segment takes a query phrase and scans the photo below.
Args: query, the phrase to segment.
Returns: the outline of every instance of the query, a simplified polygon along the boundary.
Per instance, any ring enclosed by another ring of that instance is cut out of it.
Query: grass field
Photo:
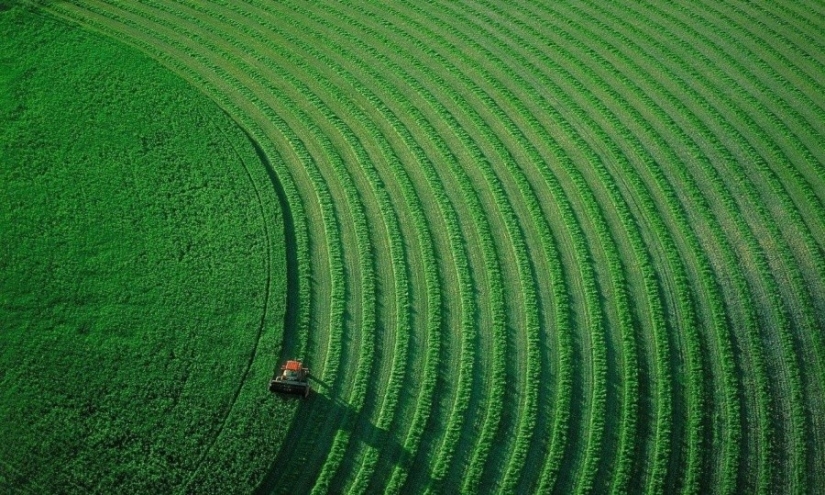
[[[169,481],[169,491],[223,494],[228,486],[257,493],[819,493],[825,491],[825,214],[825,5],[822,1],[502,2],[475,0],[418,2],[112,1],[43,2],[43,13],[139,48],[216,102],[256,142],[258,163],[248,169],[261,202],[284,203],[288,301],[283,329],[270,328],[269,357],[302,356],[313,370],[315,394],[297,404],[266,397],[266,376],[241,374],[243,398],[261,408],[297,407],[295,421],[232,409],[233,437],[247,457],[217,440],[214,463],[193,462],[177,472],[216,473],[197,486]],[[263,444],[256,432],[268,432],[275,441]],[[277,188],[267,188],[268,163]],[[248,356],[229,362],[243,369]]]
[[[0,398],[0,493],[167,493],[171,486],[196,493],[231,485],[240,488],[263,475],[289,424],[261,423],[259,418],[292,417],[294,405],[274,402],[260,392],[277,358],[285,308],[283,220],[273,186],[249,139],[218,106],[156,62],[133,49],[44,15],[16,9],[0,13],[0,96]]]

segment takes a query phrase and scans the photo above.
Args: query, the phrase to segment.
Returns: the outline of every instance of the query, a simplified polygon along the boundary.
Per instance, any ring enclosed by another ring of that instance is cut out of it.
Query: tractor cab
[[[295,360],[288,360],[275,375],[270,382],[269,387],[270,391],[276,393],[300,395],[307,397],[310,391],[309,378],[309,369],[304,367],[301,361]]]

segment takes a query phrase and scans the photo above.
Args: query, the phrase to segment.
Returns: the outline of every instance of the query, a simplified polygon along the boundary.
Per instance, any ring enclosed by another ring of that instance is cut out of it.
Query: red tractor
[[[270,382],[269,387],[269,391],[287,394],[297,394],[307,397],[310,391],[309,376],[309,369],[304,367],[300,361],[296,360],[289,360],[280,368],[280,372],[275,375]]]

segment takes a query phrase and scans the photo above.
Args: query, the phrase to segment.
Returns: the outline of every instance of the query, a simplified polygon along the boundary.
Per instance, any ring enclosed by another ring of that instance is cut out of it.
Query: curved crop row
[[[499,366],[503,364],[503,311],[499,308],[503,308],[503,300],[498,288],[502,286],[496,259],[494,244],[488,231],[482,238],[482,253],[489,253],[485,257],[485,272],[489,278],[492,324],[495,342],[492,347],[499,357],[494,359]],[[483,225],[482,207],[475,195],[474,188],[458,166],[457,160],[454,156],[447,143],[441,142],[438,149],[447,160],[458,179],[458,187],[463,191],[465,200],[468,204],[474,222],[479,225]],[[452,120],[446,109],[438,104],[431,94],[422,90],[419,94],[425,101],[432,105],[444,121],[448,122]],[[439,456],[440,464],[436,465],[433,477],[438,480],[440,472],[444,471],[448,465],[443,456]],[[467,389],[465,398],[460,396],[456,399],[456,406],[465,411],[471,390]],[[449,451],[455,448],[449,438],[444,443],[449,458]],[[462,132],[456,124],[452,124],[455,134],[461,136]],[[457,441],[459,429],[454,429],[454,437]]]
[[[774,216],[785,216],[796,229],[784,234],[783,238],[802,237],[808,257],[799,254],[800,262],[807,261],[818,275],[823,276],[823,251],[812,230],[820,231],[821,218],[825,218],[825,208],[814,192],[816,188],[795,168],[802,164],[810,164],[814,171],[810,177],[822,178],[825,174],[822,163],[814,158],[812,149],[800,136],[816,136],[817,132],[800,114],[783,99],[774,97],[771,102],[776,104],[784,116],[794,117],[794,122],[787,124],[758,96],[773,88],[761,79],[757,79],[737,60],[697,33],[696,39],[703,40],[718,60],[724,61],[727,67],[738,69],[736,73],[756,89],[749,91],[738,91],[739,99],[757,111],[746,112],[742,104],[731,106],[736,117],[754,137],[746,144],[748,156],[756,159],[750,167],[756,169],[760,179],[754,185],[768,184],[771,190],[763,193],[763,197],[779,200],[782,208],[773,207]],[[729,76],[721,71],[718,64],[708,59],[703,59],[714,69],[712,73],[718,81]],[[721,37],[734,46],[742,45],[729,34],[716,31]],[[788,146],[782,147],[770,140],[772,136],[783,137]],[[770,76],[785,86],[789,84],[772,69]],[[776,51],[763,42],[759,44],[761,53]],[[720,19],[735,22],[717,12]],[[808,107],[815,103],[809,100],[803,103]],[[779,222],[778,227],[785,228],[785,222]],[[682,13],[694,19],[693,13]],[[762,123],[756,119],[756,115],[761,116]],[[800,198],[806,198],[807,204],[801,202]],[[740,31],[745,28],[735,24]],[[765,204],[772,206],[772,201]]]
[[[648,170],[642,177],[652,172],[654,176],[650,188],[652,190],[663,189],[666,195],[666,200],[671,204],[670,208],[680,225],[683,233],[690,233],[689,224],[683,212],[679,211],[681,207],[672,205],[676,200],[672,187],[661,178],[661,173],[646,150],[647,145],[640,142],[634,145],[637,150],[635,154],[637,159],[644,163],[644,167],[639,171]],[[737,410],[736,397],[737,393],[731,381],[733,377],[733,357],[730,350],[730,345],[725,338],[719,344],[723,357],[724,374],[726,405],[729,420],[728,427],[730,434],[729,448],[739,448],[734,445],[738,439]],[[660,241],[665,242],[665,246],[672,245],[672,247],[665,247],[666,252],[674,253],[678,252],[669,237],[667,233],[671,228],[665,227],[655,213],[657,207],[648,200],[643,200],[648,212],[648,218],[661,225],[656,229],[661,233]],[[626,98],[618,97],[614,92],[612,96],[613,101],[619,104],[621,108],[621,115],[627,115],[633,117],[640,130],[644,133],[656,132],[652,129],[644,130],[647,126],[644,118],[633,108],[626,104]],[[725,334],[719,332],[720,326],[724,320],[722,310],[718,308],[709,312],[714,315],[715,323],[709,325],[717,329],[717,337]],[[680,287],[679,293],[686,294],[689,289],[685,286],[683,269],[681,267],[676,273],[682,272],[677,278]],[[644,185],[638,184],[635,196],[640,199],[645,198]],[[728,458],[728,466],[735,466],[736,450]],[[624,81],[626,85],[630,86],[630,79],[617,74],[615,80]],[[625,141],[632,144],[636,139],[631,135],[627,134],[627,128],[625,132]],[[712,291],[705,281],[703,290],[699,289],[699,293]],[[653,133],[652,139],[661,143],[663,138]],[[633,177],[633,172],[626,169],[625,177]],[[678,158],[671,155],[667,161],[678,162]],[[682,263],[676,259],[672,259],[673,266],[678,266]],[[694,248],[685,252],[698,253],[702,250]],[[710,302],[715,306],[714,301],[718,302],[718,298],[713,297]],[[616,71],[610,66],[602,66],[607,70]],[[667,150],[670,148],[662,143],[662,149]],[[735,473],[735,467],[728,472]],[[612,54],[617,51],[608,49]],[[702,268],[702,271],[708,271],[708,268]],[[622,61],[631,64],[629,60]],[[624,126],[618,125],[619,130]],[[694,247],[699,245],[694,242]],[[691,311],[688,305],[687,311]]]
[[[625,396],[627,400],[624,414],[625,422],[631,429],[623,428],[621,434],[633,437],[633,428],[632,424],[635,420],[636,413],[634,404],[636,400],[635,383],[636,364],[633,337],[625,333],[623,340],[625,347],[624,363],[627,371],[625,389]],[[489,94],[485,93],[479,96],[487,107],[492,107],[497,118],[506,126],[509,133],[509,138],[518,140],[521,133],[496,104],[490,99]],[[617,303],[620,313],[621,325],[625,328],[630,328],[632,318],[629,313],[623,289],[619,288],[616,292]],[[503,95],[508,100],[514,102],[518,101],[490,74],[483,69],[476,68],[482,75],[482,80],[487,82],[495,88],[495,93]],[[515,164],[509,157],[504,157],[503,163],[512,173],[513,179],[518,180],[520,176]],[[442,31],[447,32],[459,38],[467,47],[474,44],[466,35],[460,34],[448,27],[444,27]],[[486,60],[496,60],[494,55],[489,53],[485,54]],[[614,264],[619,262],[614,258],[613,264],[614,270],[620,269]],[[618,278],[615,271],[613,272],[614,284]],[[457,12],[452,12],[451,16],[461,17]],[[514,482],[510,481],[505,486],[512,487]],[[465,55],[464,62],[471,66]],[[470,85],[469,80],[465,78],[464,83]],[[494,138],[490,136],[486,139],[491,142]],[[523,114],[528,113],[526,109],[522,109]],[[518,458],[515,465],[520,465]],[[519,452],[518,445],[514,451]],[[476,79],[477,84],[481,79]],[[505,477],[505,482],[509,481]]]
[[[509,74],[508,73],[508,75],[509,75]]]
[[[645,279],[647,280],[647,296],[655,301],[658,297],[655,279],[650,261],[643,261],[647,256],[640,237],[633,230],[636,220],[632,219],[631,213],[626,208],[614,206],[623,216],[622,223],[631,235],[630,239],[633,244],[633,248],[637,257],[640,261],[636,263],[646,271]],[[628,481],[628,474],[636,446],[626,440],[619,454],[617,470],[615,481],[615,489],[623,491]],[[617,182],[615,176],[608,175],[606,169],[600,169],[600,179],[606,186],[613,197],[613,205],[621,204],[623,200],[617,187],[621,188],[621,181]],[[610,143],[611,139],[603,134],[604,131],[592,122],[591,128],[595,131],[596,135],[601,136],[605,143]],[[611,160],[616,160],[628,170],[628,164],[621,153],[615,153]],[[683,309],[684,313],[681,318],[687,322],[686,326],[690,327],[690,309],[688,304],[688,309]],[[613,120],[610,115],[603,113],[601,118],[609,122]],[[663,369],[669,365],[660,361],[657,365],[658,369]],[[572,108],[577,108],[576,103],[568,100],[568,106]],[[623,176],[624,181],[632,180],[633,174]],[[653,314],[661,314],[661,309],[657,309]],[[654,326],[661,324],[655,321]],[[642,194],[641,198],[645,197],[641,188]]]
[[[782,303],[777,299],[778,291],[772,274],[770,275],[769,270],[763,255],[756,254],[758,261],[757,269],[761,273],[760,277],[767,288],[767,293],[771,294],[775,294],[772,303],[775,309],[773,319],[777,318],[781,321],[787,319],[783,316]],[[791,407],[796,408],[793,414],[793,421],[797,423],[804,422],[798,401],[801,399],[801,391],[799,387],[798,379],[792,377],[799,373],[792,371],[791,380],[791,388],[797,391],[790,393],[793,401]],[[793,364],[794,356],[792,345],[787,336],[787,331],[785,331],[785,337],[780,337],[782,344],[785,357],[783,358],[784,366],[788,366],[791,370],[798,369],[797,365]],[[752,252],[758,253],[763,249],[759,247],[751,234],[747,234],[749,228],[743,223],[741,214],[735,213],[731,216],[737,219],[740,226],[740,235],[744,235],[746,239],[749,239],[749,246]],[[796,451],[797,459],[792,461],[792,465],[804,465],[804,454],[800,451]],[[720,194],[727,195],[727,202],[734,205],[734,200],[726,190],[720,188]],[[797,448],[804,447],[801,437],[797,437],[796,442]],[[736,183],[747,186],[747,179],[740,178]],[[750,153],[751,159],[759,160],[754,149]],[[745,196],[740,195],[740,197],[753,197],[754,192],[748,193],[746,187]],[[731,125],[720,120],[717,122],[724,127]],[[749,207],[758,212],[759,208],[754,204]],[[702,101],[708,101],[706,94]],[[782,324],[781,328],[787,324],[787,322]],[[684,94],[690,95],[691,91]],[[754,200],[755,204],[760,200]],[[786,362],[789,358],[792,362]],[[717,150],[719,145],[717,140]],[[771,220],[766,221],[770,224]],[[795,407],[793,403],[797,404]]]
[[[407,364],[405,357],[407,352],[406,345],[409,338],[406,323],[406,312],[401,312],[395,317],[399,323],[395,333],[396,346],[392,355],[393,367],[391,374],[392,381],[389,386],[392,392],[387,393],[387,398],[376,426],[381,429],[386,429],[392,418],[392,412],[398,399],[404,370]],[[403,259],[398,253],[402,252],[401,244],[400,229],[394,214],[385,214],[385,218],[392,220],[389,235],[396,249],[390,250],[395,253],[392,260],[395,266],[394,277],[400,281],[396,285],[396,304],[401,308],[405,303],[403,297],[406,290],[402,288],[406,285],[405,268],[402,267]],[[367,168],[369,181],[373,186],[373,192],[380,197],[380,202],[383,210],[387,212],[392,210],[392,204],[387,196],[381,196],[383,182],[377,175],[376,170]],[[319,73],[312,72],[308,80],[318,79],[331,96],[344,104],[348,103],[341,93],[336,95],[336,87],[326,83]],[[356,159],[362,166],[370,163],[371,159],[363,149],[359,149],[354,142],[354,136],[349,136],[350,144],[352,148],[356,149]],[[377,461],[374,448],[364,462],[373,464]],[[357,119],[359,114],[356,108],[350,104],[348,109]],[[392,160],[397,160],[396,156],[387,154],[383,156]],[[371,124],[362,117],[358,120],[367,125]],[[260,46],[256,49],[263,50],[264,46]],[[424,231],[423,225],[419,224]],[[262,53],[266,55],[265,49]],[[350,455],[345,456],[349,459]]]
[[[523,304],[527,310],[524,331],[527,335],[526,351],[527,355],[527,384],[525,407],[530,413],[523,417],[525,422],[531,425],[535,422],[538,372],[538,349],[536,345],[539,337],[538,316],[536,312],[537,296],[532,284],[535,283],[528,262],[526,242],[522,237],[524,229],[520,224],[505,190],[500,189],[493,185],[502,181],[489,167],[481,167],[489,187],[493,191],[496,202],[501,210],[508,232],[508,237],[518,264],[518,271],[524,300]],[[494,419],[485,419],[485,423],[467,475],[463,489],[472,491],[477,489],[482,469],[493,438],[499,428],[491,425],[497,424]],[[465,105],[463,100],[449,90],[445,93],[467,114],[471,115],[475,133],[480,134],[484,137],[483,142],[492,143],[498,155],[495,160],[511,169],[515,167],[515,163],[501,143],[487,130],[486,126],[472,110]],[[475,148],[476,164],[491,159],[473,143],[466,144]],[[500,390],[492,396],[493,403],[503,403],[504,381],[497,380]],[[501,411],[487,414],[487,418],[494,418],[501,415]],[[494,365],[503,360],[503,356],[497,360],[494,356]],[[426,35],[425,29],[414,30]],[[527,446],[522,446],[520,450],[525,451]],[[410,23],[415,26],[415,22]]]
[[[688,431],[694,440],[690,441],[691,448],[687,453],[694,461],[687,464],[688,473],[692,473],[691,477],[695,480],[700,469],[697,456],[702,447],[701,430],[700,426],[704,421],[698,414],[702,410],[703,396],[701,380],[689,385],[689,399],[688,406],[691,410],[689,419],[694,426],[688,426]],[[690,346],[688,357],[689,361],[688,376],[700,380],[702,373],[701,352],[700,348],[702,344],[696,329],[691,330],[695,323],[689,323],[694,319],[689,315],[693,314],[692,303],[688,300],[681,299],[682,315],[681,320],[686,322]],[[623,139],[615,142],[623,142],[632,143],[636,140],[621,123],[616,120],[615,113],[612,117],[608,110],[604,109],[600,119],[613,122],[613,127],[623,133]],[[631,179],[635,175],[629,163],[623,159],[623,153],[617,150],[614,160],[624,168],[619,176]],[[646,194],[644,186],[640,186],[635,197],[644,198]],[[647,154],[640,142],[637,146],[639,158]],[[623,101],[614,91],[611,97],[617,101]],[[675,279],[679,285],[684,286],[681,275]],[[677,292],[684,295],[687,293],[684,287]],[[576,28],[578,24],[570,22],[566,25]],[[694,486],[695,481],[687,480],[688,486]],[[604,104],[595,102],[593,107],[598,108]],[[585,69],[585,73],[590,72],[592,77],[599,77],[592,74],[591,69]],[[655,209],[651,209],[649,215],[655,217]],[[607,95],[611,95],[611,89],[604,89]],[[604,141],[609,144],[611,140],[607,137]],[[587,35],[583,39],[591,39]],[[691,457],[690,452],[695,452]]]
[[[741,108],[735,109],[735,114],[755,136],[748,147],[747,151],[760,180],[752,182],[753,186],[770,185],[770,191],[761,194],[766,201],[757,200],[753,189],[748,192],[753,204],[758,204],[763,220],[769,214],[762,205],[767,205],[774,220],[759,223],[772,230],[769,237],[776,239],[784,262],[783,272],[788,272],[794,294],[785,303],[799,302],[802,308],[793,309],[792,314],[801,314],[800,324],[805,330],[797,332],[797,339],[810,339],[809,347],[815,357],[816,362],[822,365],[823,341],[815,330],[817,317],[816,294],[822,290],[820,281],[825,277],[825,258],[814,233],[816,219],[825,218],[825,209],[814,193],[815,187],[795,168],[801,163],[809,163],[821,169],[822,165],[798,136],[803,132],[791,129],[768,107],[749,93],[742,98],[750,107],[759,109],[757,114],[769,117],[770,129],[765,129],[751,117],[752,112],[746,112]],[[783,100],[778,105],[783,114],[794,117],[797,129],[801,127],[806,135],[815,135],[817,131]],[[796,160],[775,144],[771,145],[770,136],[787,136],[791,148],[798,153]],[[747,78],[750,74],[736,60],[717,50],[719,57],[727,61]],[[805,252],[798,248],[794,249],[797,242],[787,243],[782,240],[802,238]],[[725,33],[718,33],[736,46],[737,41]],[[798,202],[802,196],[809,203],[804,209]],[[758,156],[753,146],[764,147]],[[782,82],[782,77],[774,72],[772,76]],[[718,13],[723,20],[733,21]],[[759,46],[768,51],[763,41]],[[745,26],[737,25],[738,30],[744,30]],[[814,176],[822,177],[822,170]],[[753,81],[754,86],[759,87],[757,81]],[[824,375],[820,368],[818,376]]]
[[[372,369],[371,363],[374,343],[374,338],[368,334],[361,337],[362,346],[358,357],[364,361],[358,369],[362,371],[354,379],[351,403],[354,413],[359,412],[366,398],[366,384]],[[332,476],[343,458],[349,438],[349,428],[345,426],[344,431],[338,433],[332,447],[332,451],[316,485],[316,489],[322,489],[329,484]],[[327,120],[334,125],[338,122],[335,116],[330,114],[325,105],[298,80],[289,81],[298,89],[306,100],[314,103]],[[335,156],[332,143],[328,142],[324,145],[328,152],[333,169],[338,170],[338,176],[342,178],[348,174],[342,159]],[[336,126],[338,132],[342,134],[353,148],[357,147],[356,139],[349,130]],[[366,234],[367,230],[366,219],[362,212],[355,211],[355,218],[362,219],[357,225],[361,234]],[[361,286],[366,289],[366,293],[370,294],[374,289],[374,282],[368,278],[361,279]],[[389,201],[379,201],[379,206],[384,208],[384,219],[394,218],[394,214],[385,212],[390,208]],[[363,328],[370,329],[375,328],[375,319],[364,319]],[[347,180],[341,179],[351,194],[357,194]],[[361,309],[367,314],[371,314],[371,305]],[[360,260],[371,258],[362,253]],[[393,270],[397,273],[401,271],[397,265]],[[366,153],[357,148],[356,153]],[[362,237],[362,243],[370,242]],[[351,418],[347,416],[346,420],[352,423]],[[273,74],[279,72],[275,67]],[[316,135],[320,141],[322,135]],[[261,70],[262,74],[267,75],[265,71]],[[368,297],[367,302],[373,299]],[[401,331],[397,334],[403,335]]]
[[[683,309],[686,314],[682,315],[690,321],[689,315],[690,315],[692,311],[689,302],[683,304]],[[627,444],[625,457],[626,455],[625,459],[629,458],[634,447],[632,444]],[[654,212],[654,213],[648,213],[649,218],[656,218],[655,213],[655,209],[653,208],[649,208],[648,212]],[[645,194],[644,193],[644,189],[640,189],[644,186],[639,186],[641,188],[636,190],[643,192],[639,192],[641,198],[644,198]],[[621,480],[621,475],[619,476],[620,480],[616,482],[618,487],[624,486]],[[623,468],[625,469],[620,469],[620,473],[622,472],[626,472],[627,467]],[[682,287],[679,292],[682,293],[687,293]],[[696,349],[694,349],[694,355],[695,357],[698,353]],[[626,177],[631,177],[634,175],[631,173]],[[623,490],[622,488],[618,488],[619,491]],[[625,169],[626,173],[628,170],[626,167]],[[664,231],[666,229],[661,229]],[[621,159],[618,160],[621,162]],[[508,34],[508,38],[510,37]],[[626,481],[623,482],[626,483]],[[682,285],[684,284],[679,284]]]

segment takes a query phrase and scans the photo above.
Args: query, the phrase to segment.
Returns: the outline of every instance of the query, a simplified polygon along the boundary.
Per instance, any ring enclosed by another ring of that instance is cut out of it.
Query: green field
[[[0,13],[0,96],[0,339],[0,493],[164,493],[176,486],[197,494],[230,483],[251,490],[270,464],[243,460],[256,455],[273,456],[289,425],[247,423],[248,418],[291,416],[295,406],[274,402],[260,392],[273,367],[282,334],[286,290],[283,223],[275,190],[249,139],[219,107],[181,79],[136,50],[41,14],[16,9]]]
[[[29,182],[4,163],[3,318],[3,370],[1,480],[19,492],[105,492],[124,477],[136,491],[183,493],[760,493],[824,493],[825,467],[825,2],[814,0],[492,2],[488,0],[314,3],[265,1],[73,0],[0,13],[32,32],[6,26],[20,53],[45,47],[30,40],[71,34],[101,47],[81,50],[90,70],[103,70],[98,53],[125,65],[127,52],[166,81],[140,98],[112,85],[139,72],[127,69],[122,78],[78,76],[86,86],[47,92],[42,104],[15,106],[16,92],[4,100],[4,162],[34,164],[29,152],[53,164],[55,153],[34,140],[47,136],[77,164]],[[117,136],[124,104],[136,113],[165,97],[170,122],[134,119],[138,130],[205,140],[190,144],[164,142],[153,163],[181,173],[177,159],[195,161],[166,195],[157,167],[135,168],[129,194],[119,188],[135,140]],[[110,240],[125,243],[121,218],[143,226],[169,207],[176,238],[162,221],[124,245],[105,248],[130,261],[137,251],[156,261],[180,254],[178,243],[205,248],[188,265],[139,262],[129,272],[94,254],[84,226],[73,224],[75,203],[89,219],[112,214]],[[111,122],[81,141],[73,131],[16,129],[18,107],[56,114],[81,95]],[[299,356],[312,368],[314,393],[304,401],[285,401],[266,392],[268,374],[280,359]],[[56,396],[75,413],[53,415],[89,431],[79,445],[76,436],[5,426],[43,417],[20,412],[18,404],[51,409]],[[84,419],[81,408],[119,407],[137,395],[146,408],[129,407],[127,426],[118,415]],[[171,371],[164,351],[178,345],[198,357],[187,371]],[[112,457],[112,442],[94,440],[99,429],[111,438],[129,431],[134,450]],[[43,368],[59,377],[71,372],[73,388],[44,394]],[[126,287],[168,283],[133,304],[120,303]],[[45,224],[56,233],[32,247],[22,241]],[[50,275],[70,261],[68,274],[94,274],[99,287],[87,287],[87,277]],[[135,48],[159,62],[189,86],[132,52]],[[150,378],[134,379],[136,371],[168,379],[169,391]],[[191,112],[197,98],[215,129]],[[102,172],[94,156],[119,153]],[[76,349],[47,360],[43,349]],[[195,408],[174,407],[177,396]],[[163,412],[170,396],[176,415]]]

